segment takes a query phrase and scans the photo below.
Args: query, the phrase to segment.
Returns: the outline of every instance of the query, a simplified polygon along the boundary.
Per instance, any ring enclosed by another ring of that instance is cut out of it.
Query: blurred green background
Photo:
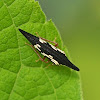
[[[100,0],[38,0],[43,10],[47,17],[47,19],[52,19],[53,21],[56,25],[61,35],[65,45],[66,45],[69,51],[71,57],[73,61],[80,69],[81,78],[83,93],[84,100],[100,100]]]

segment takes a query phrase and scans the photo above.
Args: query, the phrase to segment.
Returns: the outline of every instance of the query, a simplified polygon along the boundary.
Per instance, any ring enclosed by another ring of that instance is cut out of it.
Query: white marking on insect
[[[48,55],[44,53],[40,53],[43,55],[47,57],[48,57]]]
[[[46,53],[40,53],[47,57],[51,59],[52,59],[54,58],[50,55],[44,54]]]
[[[53,59],[53,56],[49,55],[49,58],[52,59]]]
[[[41,51],[39,47],[42,47],[38,44],[34,45],[34,47],[40,51]]]
[[[50,44],[53,49],[57,51],[57,50],[62,53],[65,54],[65,52],[61,50]]]
[[[40,38],[39,37],[39,41],[42,43],[47,43],[47,42],[43,40]]]
[[[50,45],[53,49],[57,51],[57,48],[54,46],[50,44]]]
[[[64,54],[65,54],[65,52],[57,48],[58,51]]]
[[[51,59],[51,61],[57,65],[59,65],[59,63],[54,59],[53,58],[51,55],[48,55],[44,53],[42,53],[43,55]]]
[[[56,65],[60,65],[59,64],[55,59],[51,59],[52,63],[53,61]]]

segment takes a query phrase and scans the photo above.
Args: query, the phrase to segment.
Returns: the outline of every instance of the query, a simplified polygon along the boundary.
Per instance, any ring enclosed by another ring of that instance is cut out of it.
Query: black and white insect
[[[31,34],[20,29],[18,30],[29,40],[32,45],[27,44],[32,47],[39,57],[41,61],[48,63],[50,61],[44,61],[45,58],[46,57],[56,65],[60,65],[61,64],[69,67],[77,71],[79,71],[79,68],[75,66],[75,65],[70,62],[66,56],[67,55],[63,52],[65,51],[63,51],[58,48],[57,49],[58,44],[54,42],[50,41],[40,37],[35,36]],[[43,58],[41,58],[41,57],[37,51],[34,49],[36,49],[45,57]],[[54,45],[47,43],[50,42],[55,43],[55,46],[52,46]]]

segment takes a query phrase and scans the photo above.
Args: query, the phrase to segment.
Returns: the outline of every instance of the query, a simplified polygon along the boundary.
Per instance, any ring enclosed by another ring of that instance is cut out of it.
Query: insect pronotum
[[[38,53],[35,49],[37,49],[43,56],[48,58],[52,62],[56,65],[60,65],[61,64],[69,67],[77,71],[79,71],[79,68],[75,66],[75,65],[70,62],[66,56],[66,54],[64,53],[65,52],[56,47],[58,46],[57,42],[54,47],[53,45],[48,43],[48,42],[52,42],[53,44],[53,42],[40,37],[35,36],[27,32],[20,29],[19,30],[28,40],[33,45],[30,45],[35,51],[38,55],[40,57],[40,61],[41,60],[45,62],[44,60],[45,58],[42,59]],[[48,62],[47,60],[46,64]]]

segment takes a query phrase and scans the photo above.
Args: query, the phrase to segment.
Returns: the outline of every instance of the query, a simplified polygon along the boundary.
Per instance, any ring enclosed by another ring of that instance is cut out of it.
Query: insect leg
[[[49,66],[53,66],[55,64],[50,64],[47,66],[45,67],[48,68]]]
[[[46,57],[45,57],[41,60],[40,58],[37,60],[35,61],[38,62],[40,60],[44,62],[47,63],[51,62],[50,61],[49,59],[46,61],[44,61]]]
[[[55,42],[56,40],[56,36],[54,40],[55,41],[51,41],[41,37],[39,35],[36,31],[35,33],[39,36],[38,37],[48,42],[54,43],[55,45],[53,46],[60,48],[58,45],[59,44]]]
[[[37,62],[41,59],[39,58],[39,59],[35,61]],[[46,57],[44,57],[43,59],[44,61]]]
[[[35,49],[36,48],[32,47],[34,46],[27,43],[25,43],[26,45],[31,46],[31,48],[35,51],[39,58],[39,60],[40,60],[46,63],[50,62],[48,61],[44,61],[45,60],[45,56],[43,59],[39,54]],[[36,61],[37,63],[38,61],[38,60]]]

